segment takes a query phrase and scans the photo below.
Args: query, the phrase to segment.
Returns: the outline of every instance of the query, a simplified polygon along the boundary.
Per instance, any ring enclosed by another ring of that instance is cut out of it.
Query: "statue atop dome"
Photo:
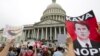
[[[53,3],[56,3],[56,0],[52,0]]]

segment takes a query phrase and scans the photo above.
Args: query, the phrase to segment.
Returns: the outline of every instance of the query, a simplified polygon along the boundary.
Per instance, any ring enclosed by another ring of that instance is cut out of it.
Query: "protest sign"
[[[94,14],[92,10],[80,16],[76,17],[67,16],[65,24],[66,24],[66,28],[68,33],[69,33],[73,40],[74,48],[76,56],[95,56],[100,55],[100,36],[99,36],[97,31],[98,27],[96,19]]]
[[[56,44],[61,47],[65,47],[66,45],[66,38],[67,40],[66,34],[58,34],[57,39],[57,43]]]
[[[3,37],[6,37],[8,39],[12,39],[22,35],[23,29],[23,27],[19,26],[21,27],[13,26],[6,25],[3,31]]]

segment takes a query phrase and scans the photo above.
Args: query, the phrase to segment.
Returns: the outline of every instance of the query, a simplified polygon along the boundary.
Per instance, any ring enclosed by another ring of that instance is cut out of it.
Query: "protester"
[[[14,43],[14,39],[8,39],[3,50],[0,52],[0,56],[7,56],[9,51],[9,49]]]
[[[29,46],[27,52],[26,50],[25,56],[34,56],[34,53],[32,49],[34,48],[31,46]]]
[[[20,51],[19,56],[25,56],[25,54],[27,50],[27,49],[26,45],[22,45]]]
[[[62,47],[57,47],[57,51],[54,52],[53,56],[64,56],[64,55],[62,51],[63,50]]]
[[[43,50],[42,53],[43,56],[50,56],[50,53],[48,51],[48,49],[47,51],[44,47],[42,50]]]
[[[19,47],[17,47],[16,50],[17,55],[15,56],[19,56],[21,48],[21,46]]]
[[[37,49],[37,56],[42,56],[42,52],[41,49]]]
[[[9,50],[8,56],[16,56],[17,53],[16,52],[15,48],[13,47],[12,46]]]

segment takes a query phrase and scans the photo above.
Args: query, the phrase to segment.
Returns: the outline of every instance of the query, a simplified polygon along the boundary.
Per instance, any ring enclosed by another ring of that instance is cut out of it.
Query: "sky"
[[[33,24],[40,21],[41,16],[42,16],[44,11],[47,7],[49,5],[52,3],[52,0],[0,0],[0,28],[2,28],[6,25],[10,25],[19,26],[24,25]],[[79,16],[91,10],[93,10],[97,19],[98,22],[100,22],[100,15],[99,17],[100,13],[100,5],[99,7],[100,3],[100,0],[56,0],[56,3],[60,5],[66,12],[67,17],[68,16],[70,16],[74,17]]]

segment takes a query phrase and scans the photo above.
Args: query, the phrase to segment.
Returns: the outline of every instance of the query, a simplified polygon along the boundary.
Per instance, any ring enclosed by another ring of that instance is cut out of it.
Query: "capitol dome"
[[[53,2],[53,3],[48,6],[47,9],[53,8],[57,8],[61,9],[61,6],[58,4]]]
[[[47,7],[45,11],[43,13],[43,17],[42,15],[41,20],[45,20],[50,19],[57,20],[59,19],[60,20],[64,20],[64,19],[66,15],[66,13],[59,4],[56,3],[56,0],[52,0],[52,4],[51,4],[48,6]],[[62,18],[60,19],[59,18],[57,19],[58,16]],[[55,18],[56,19],[54,19],[54,18]]]

